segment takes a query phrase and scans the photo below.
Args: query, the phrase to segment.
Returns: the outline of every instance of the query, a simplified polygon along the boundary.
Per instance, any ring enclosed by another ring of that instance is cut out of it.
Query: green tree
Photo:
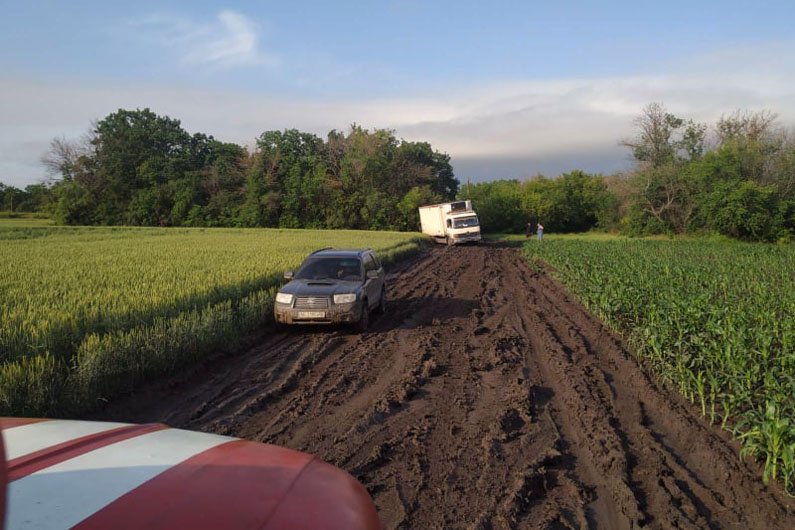
[[[791,215],[795,182],[795,145],[790,134],[776,127],[776,116],[768,112],[737,112],[721,118],[714,127],[716,141],[711,149],[705,149],[705,126],[670,115],[659,105],[651,104],[636,121],[639,131],[634,141],[624,143],[632,149],[638,165],[630,180],[634,185],[634,193],[623,197],[626,204],[618,206],[625,213],[624,226],[631,233],[666,232],[679,233],[696,230],[715,231],[737,238],[769,241],[788,234],[792,230]]]
[[[721,183],[703,199],[704,216],[710,227],[723,234],[740,239],[772,241],[781,236],[785,227],[786,220],[783,216],[787,214],[782,210],[781,205],[775,188],[771,186],[762,186],[752,181],[745,181],[741,183]]]
[[[264,132],[256,141],[256,149],[250,154],[238,145],[219,142],[203,133],[191,135],[182,129],[179,121],[146,110],[118,110],[97,123],[84,145],[56,138],[44,162],[61,179],[54,187],[59,220],[70,223],[111,224],[122,223],[167,226],[267,226],[381,229],[406,227],[413,222],[398,205],[414,187],[424,191],[420,194],[452,199],[458,187],[448,155],[434,151],[428,143],[399,141],[390,130],[369,131],[354,125],[347,134],[332,130],[325,141],[315,135],[293,129]]]
[[[648,104],[634,121],[637,131],[635,138],[621,143],[629,148],[639,166],[632,179],[635,191],[630,225],[634,232],[655,229],[666,231],[682,232],[689,226],[695,213],[695,203],[690,182],[686,180],[685,166],[700,159],[704,153],[706,126],[671,114],[659,103]]]
[[[54,188],[54,192],[56,200],[54,208],[53,217],[56,222],[60,224],[75,225],[91,225],[96,223],[93,213],[96,209],[95,198],[86,188],[82,186],[75,180],[68,179],[62,182]]]
[[[516,180],[500,180],[489,182],[480,183],[466,186],[458,197],[462,199],[470,199],[479,217],[482,231],[497,233],[516,233],[521,232],[527,222],[527,213],[522,210],[522,198],[520,194],[520,183]]]
[[[420,231],[419,207],[426,205],[437,204],[444,201],[445,197],[432,190],[429,185],[423,186],[415,186],[408,191],[397,205],[397,209],[400,214],[400,218],[395,228],[399,230],[416,231]]]
[[[23,192],[17,188],[12,186],[7,186],[0,183],[0,211],[16,211],[23,197]]]

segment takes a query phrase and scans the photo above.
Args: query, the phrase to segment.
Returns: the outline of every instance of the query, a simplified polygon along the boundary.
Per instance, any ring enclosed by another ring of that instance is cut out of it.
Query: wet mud
[[[475,530],[525,528],[659,528],[756,529],[795,528],[793,504],[776,486],[764,487],[758,465],[739,459],[737,444],[718,428],[708,424],[690,404],[655,382],[620,341],[547,274],[531,270],[517,249],[491,245],[460,248],[435,247],[397,266],[388,276],[389,310],[364,334],[331,328],[279,330],[238,356],[217,358],[172,379],[156,382],[134,395],[110,405],[102,414],[103,419],[144,422],[159,421],[178,427],[231,435],[309,452],[354,474],[371,493],[385,528],[455,528]]]

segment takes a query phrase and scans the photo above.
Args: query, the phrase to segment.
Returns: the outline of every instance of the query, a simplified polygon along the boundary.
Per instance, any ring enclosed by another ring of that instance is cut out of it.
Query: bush
[[[725,235],[746,240],[775,241],[785,229],[776,189],[771,186],[762,186],[752,181],[744,181],[738,185],[734,183],[726,183],[718,186],[706,196],[702,204],[702,213],[709,227]]]

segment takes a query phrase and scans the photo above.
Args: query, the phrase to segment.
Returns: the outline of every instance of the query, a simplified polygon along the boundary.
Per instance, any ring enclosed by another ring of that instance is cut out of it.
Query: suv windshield
[[[463,228],[475,226],[478,226],[478,219],[475,215],[471,217],[467,217],[463,218],[455,219],[453,223],[454,228]]]
[[[316,280],[331,280],[362,281],[361,264],[360,258],[323,257],[307,259],[295,275],[295,279]]]

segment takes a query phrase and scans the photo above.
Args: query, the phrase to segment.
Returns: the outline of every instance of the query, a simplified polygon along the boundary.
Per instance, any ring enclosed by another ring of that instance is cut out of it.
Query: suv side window
[[[376,265],[374,261],[373,256],[369,254],[365,254],[363,257],[364,259],[364,263],[365,275],[368,271],[373,270],[377,270],[378,267]]]

